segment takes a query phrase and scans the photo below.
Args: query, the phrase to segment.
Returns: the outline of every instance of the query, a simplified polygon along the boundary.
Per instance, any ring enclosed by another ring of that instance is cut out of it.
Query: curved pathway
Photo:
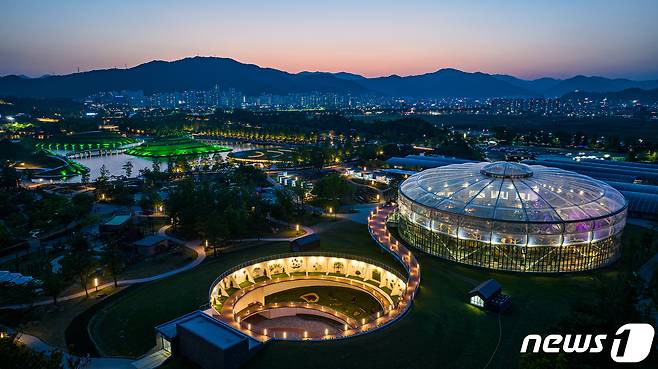
[[[387,251],[400,262],[408,273],[407,287],[402,301],[399,306],[404,309],[404,313],[399,315],[402,316],[411,307],[411,303],[417,292],[420,282],[420,266],[416,258],[409,249],[408,249],[393,237],[388,230],[386,224],[388,217],[394,213],[397,208],[396,206],[383,206],[375,208],[368,218],[368,229],[371,236],[380,247]]]
[[[171,226],[167,225],[158,230],[158,234],[167,238],[171,241],[182,244],[186,247],[195,251],[198,254],[195,260],[179,268],[149,277],[134,279],[118,280],[117,283],[120,286],[129,286],[135,284],[146,283],[165,278],[191,269],[199,265],[206,258],[206,254],[204,248],[199,240],[183,241],[166,234],[166,230]],[[10,305],[0,307],[0,309],[19,309],[52,304],[53,300],[50,298],[31,303]],[[68,301],[85,296],[85,291],[82,290],[76,293],[58,298],[58,302]],[[98,290],[113,286],[114,282],[109,282],[98,286]]]

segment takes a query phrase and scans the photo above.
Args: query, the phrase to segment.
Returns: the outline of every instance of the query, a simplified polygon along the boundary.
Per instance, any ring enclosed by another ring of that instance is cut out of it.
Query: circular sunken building
[[[625,225],[627,203],[620,193],[605,183],[573,172],[541,166],[507,162],[482,162],[450,165],[423,171],[410,177],[402,183],[399,189],[399,234],[406,242],[427,253],[465,264],[500,270],[528,272],[570,272],[590,270],[610,264],[620,257],[620,237]]]

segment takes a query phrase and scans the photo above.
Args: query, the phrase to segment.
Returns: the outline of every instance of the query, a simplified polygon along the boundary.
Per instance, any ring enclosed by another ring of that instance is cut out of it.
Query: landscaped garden
[[[65,157],[56,155],[43,151],[42,151],[35,154],[33,158],[29,161],[19,163],[16,167],[18,169],[26,169],[32,171],[32,176],[38,178],[66,178],[84,174],[89,172],[88,168],[76,162]]]
[[[305,302],[317,304],[331,308],[353,318],[358,319],[375,313],[381,310],[381,306],[377,300],[365,292],[347,288],[323,286],[295,288],[270,295],[265,297],[265,303]]]
[[[244,162],[253,163],[285,164],[295,164],[297,160],[296,150],[288,148],[270,148],[266,149],[259,149],[240,151],[229,154],[229,158]]]
[[[488,368],[513,368],[519,366],[519,349],[524,336],[530,332],[543,333],[568,318],[588,304],[600,307],[607,320],[624,319],[624,314],[617,311],[614,299],[622,299],[639,260],[638,252],[656,252],[655,247],[648,251],[641,236],[643,229],[629,225],[624,236],[625,251],[621,261],[609,268],[591,273],[554,276],[496,272],[459,265],[422,254],[418,255],[422,276],[420,289],[409,314],[397,323],[383,330],[344,341],[316,343],[273,342],[246,364],[246,368],[306,368],[308,361],[293,358],[306,356],[320,367],[335,367],[338,356],[343,368],[361,368],[364,361],[371,367],[484,367],[497,349]],[[139,356],[154,345],[154,326],[194,310],[207,302],[209,286],[217,275],[236,264],[259,257],[288,251],[288,243],[264,243],[241,251],[212,258],[195,269],[154,283],[132,287],[120,298],[103,307],[92,319],[89,329],[103,354]],[[325,225],[321,233],[322,251],[344,252],[368,257],[393,265],[398,265],[388,254],[379,250],[363,225],[343,221]],[[466,292],[488,278],[496,278],[513,300],[512,307],[500,317],[477,309],[465,301]],[[164,368],[187,368],[194,367],[181,358],[165,364]],[[409,356],[410,351],[424,354]]]
[[[0,142],[0,162],[5,161],[18,170],[24,170],[29,172],[33,177],[54,178],[64,178],[83,174],[89,172],[88,168],[65,157],[57,155],[46,149],[35,148],[29,141],[25,140],[20,142],[10,142],[8,141]]]
[[[129,149],[125,152],[131,155],[145,157],[153,157],[155,158],[198,155],[217,153],[231,151],[231,149],[226,147],[204,143],[195,139],[188,135],[169,135],[155,138],[151,141],[147,141],[140,145]]]

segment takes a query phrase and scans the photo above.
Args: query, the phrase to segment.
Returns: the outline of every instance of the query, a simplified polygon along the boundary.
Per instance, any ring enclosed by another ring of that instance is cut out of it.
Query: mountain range
[[[598,93],[619,91],[632,88],[647,89],[658,89],[658,80],[640,81],[599,77],[576,76],[568,79],[543,78],[532,80],[525,80],[513,76],[488,74],[480,72],[471,73],[449,68],[419,75],[405,76],[392,75],[384,77],[368,78],[353,73],[303,72],[294,74],[271,68],[265,68],[252,64],[245,64],[229,58],[207,57],[193,57],[174,61],[153,61],[126,69],[114,69],[96,70],[65,75],[52,75],[35,78],[13,75],[0,77],[0,96],[10,96],[44,98],[68,98],[79,99],[101,91],[142,90],[146,93],[192,90],[207,90],[218,84],[221,89],[234,88],[247,95],[322,92],[361,94],[373,94],[400,97],[421,97],[426,98],[459,97],[481,98],[494,97],[554,97],[575,91],[585,91]]]

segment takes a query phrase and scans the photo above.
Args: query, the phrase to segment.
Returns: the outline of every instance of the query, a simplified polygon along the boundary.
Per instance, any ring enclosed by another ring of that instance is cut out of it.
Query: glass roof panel
[[[556,168],[505,162],[489,163],[488,162],[456,164],[426,170],[408,178],[400,187],[400,192],[417,203],[429,207],[460,215],[466,215],[496,220],[511,221],[552,222],[584,220],[616,212],[626,207],[626,200],[619,192],[603,182],[582,175]]]

